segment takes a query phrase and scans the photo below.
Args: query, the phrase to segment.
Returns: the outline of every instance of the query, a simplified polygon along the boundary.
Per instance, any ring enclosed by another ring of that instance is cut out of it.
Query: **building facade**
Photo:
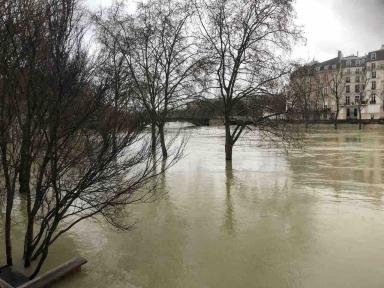
[[[317,103],[315,108],[314,104],[307,110],[311,110],[313,115],[316,110],[317,119],[335,119],[336,116],[339,120],[366,119],[384,119],[384,44],[381,49],[370,52],[366,55],[360,57],[355,55],[344,57],[339,50],[337,57],[320,63],[316,62],[307,65],[313,68],[311,74],[304,80],[302,77],[300,81],[308,83],[311,78],[310,90],[312,101],[305,101],[309,103]]]

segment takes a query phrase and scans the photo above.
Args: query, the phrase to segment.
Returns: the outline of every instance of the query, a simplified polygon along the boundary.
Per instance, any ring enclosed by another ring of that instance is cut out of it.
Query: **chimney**
[[[338,60],[341,61],[342,57],[343,56],[341,51],[339,49],[338,54]]]

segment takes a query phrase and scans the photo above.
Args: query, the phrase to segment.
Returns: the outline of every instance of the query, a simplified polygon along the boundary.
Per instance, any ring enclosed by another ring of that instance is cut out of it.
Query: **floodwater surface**
[[[79,253],[90,261],[82,271],[59,283],[54,287],[130,287],[189,288],[219,287],[384,287],[384,209],[383,205],[384,177],[384,126],[370,126],[361,131],[355,126],[343,126],[337,131],[325,126],[319,126],[308,135],[304,149],[289,152],[263,145],[252,135],[248,135],[234,150],[232,166],[224,162],[224,130],[219,127],[192,128],[188,130],[191,135],[183,158],[159,180],[160,200],[153,203],[131,206],[130,222],[136,223],[133,231],[123,233],[115,231],[101,221],[83,222],[59,241],[52,249],[45,270],[64,261]]]

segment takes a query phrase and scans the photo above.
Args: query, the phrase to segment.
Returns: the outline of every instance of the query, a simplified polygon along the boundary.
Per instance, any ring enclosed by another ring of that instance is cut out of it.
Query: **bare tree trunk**
[[[29,278],[32,280],[33,279],[37,276],[41,269],[48,255],[48,251],[46,248],[43,252],[41,257],[34,271]]]
[[[225,152],[226,160],[228,161],[232,161],[232,157],[233,145],[230,128],[230,122],[228,118],[225,122]]]
[[[161,145],[162,153],[163,158],[167,158],[168,156],[168,154],[165,141],[164,127],[164,123],[162,123],[158,126],[159,130],[160,140]]]
[[[151,139],[152,153],[155,153],[156,147],[156,141],[157,143],[156,138],[157,138],[156,135],[156,125],[155,121],[152,121],[151,124]]]
[[[339,108],[337,105],[337,108],[334,121],[334,129],[338,129],[338,118],[339,112]]]
[[[359,130],[363,129],[362,128],[362,120],[361,111],[361,107],[358,108],[359,114]]]
[[[21,145],[21,152],[20,169],[19,180],[20,190],[20,194],[26,196],[27,206],[27,226],[25,235],[24,248],[24,252],[23,256],[24,260],[24,266],[29,267],[31,263],[33,235],[34,218],[32,214],[32,203],[30,187],[30,172],[31,168],[29,151],[31,144],[30,142],[31,140],[30,130],[28,126],[29,120],[28,118],[26,123],[23,129],[24,133]]]
[[[13,203],[13,197],[7,193],[6,213],[5,218],[5,245],[6,257],[7,265],[11,265],[13,264],[12,253],[11,229],[11,215]]]
[[[5,223],[4,230],[5,244],[5,248],[7,265],[13,265],[12,251],[11,230],[11,221],[14,196],[14,187],[12,186],[9,174],[7,159],[7,152],[6,143],[2,143],[1,151],[2,153],[2,163],[4,176],[5,180],[6,190],[6,204]]]

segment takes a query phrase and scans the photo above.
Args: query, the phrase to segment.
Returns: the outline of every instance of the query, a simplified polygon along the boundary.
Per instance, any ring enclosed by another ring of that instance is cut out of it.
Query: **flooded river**
[[[52,250],[45,270],[79,253],[90,261],[80,273],[59,283],[55,287],[127,287],[192,288],[219,287],[384,287],[384,208],[383,204],[384,180],[384,126],[371,126],[362,131],[352,126],[343,126],[337,131],[323,125],[309,134],[304,150],[289,153],[262,145],[250,135],[235,148],[232,167],[224,162],[224,131],[220,128],[209,127],[188,129],[191,135],[183,158],[160,179],[159,188],[163,195],[161,200],[150,204],[131,206],[131,221],[136,223],[134,230],[126,233],[116,232],[102,222],[84,222],[57,243]]]

